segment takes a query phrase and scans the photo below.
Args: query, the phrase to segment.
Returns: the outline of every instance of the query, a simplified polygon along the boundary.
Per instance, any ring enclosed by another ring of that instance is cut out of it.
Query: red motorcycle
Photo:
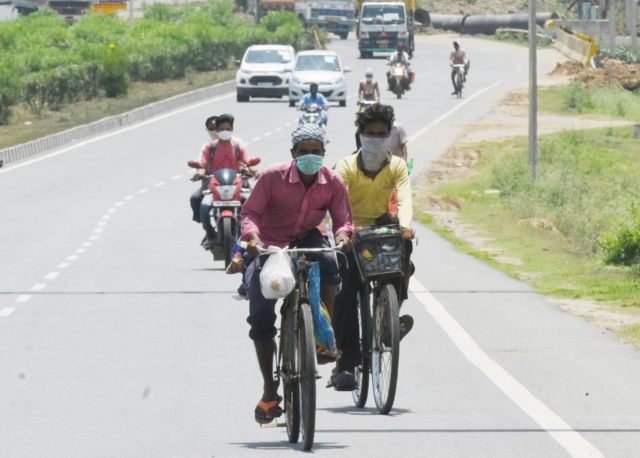
[[[234,247],[240,236],[240,209],[249,196],[252,189],[250,180],[254,175],[249,168],[260,163],[261,158],[253,158],[241,172],[229,168],[219,169],[211,175],[207,175],[202,178],[208,181],[208,185],[203,194],[213,194],[213,203],[210,212],[211,225],[216,229],[217,237],[211,249],[215,261],[224,259],[225,268],[230,264]],[[196,161],[189,161],[189,167],[200,168],[200,163]]]

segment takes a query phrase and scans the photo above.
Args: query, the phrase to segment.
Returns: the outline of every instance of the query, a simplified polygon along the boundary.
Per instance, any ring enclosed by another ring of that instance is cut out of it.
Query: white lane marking
[[[17,308],[11,307],[4,307],[0,312],[0,317],[7,317],[11,315],[16,309]]]
[[[267,137],[272,135],[272,132],[267,132],[262,135],[265,137]]]
[[[23,162],[19,164],[0,169],[0,175],[33,164],[68,152],[81,147],[130,131],[184,112],[190,110],[221,100],[235,96],[235,91],[234,91],[193,104],[175,110],[152,118],[148,120],[110,132],[92,138],[69,146],[54,152]]]
[[[93,232],[96,233],[100,233],[104,232],[104,228],[100,227],[96,227],[98,228],[95,228]]]
[[[437,118],[426,126],[421,129],[413,135],[408,139],[408,144],[414,141],[426,133],[434,127],[463,107],[477,97],[490,90],[502,84],[506,80],[501,80],[493,84],[480,90],[469,97],[465,99],[454,107]]]
[[[16,298],[15,302],[19,303],[23,303],[28,302],[31,298],[33,296],[29,295],[21,295]]]
[[[58,268],[66,268],[70,266],[70,263],[68,262],[64,262],[60,263],[57,267]]]
[[[155,187],[159,187],[164,185],[167,183],[164,181],[160,181],[162,182],[155,183],[154,186]]]
[[[412,277],[410,290],[423,305],[429,314],[448,336],[462,354],[475,366],[524,412],[530,417],[558,443],[568,451],[571,456],[578,457],[603,457],[600,451],[578,433],[560,417],[535,396],[531,392],[484,352],[473,339],[436,298],[416,279]]]
[[[107,226],[107,222],[105,221],[100,221],[98,224],[99,227],[103,227]]]
[[[256,141],[260,140],[261,137],[257,136],[259,137],[254,137],[252,140],[252,142],[256,142]]]
[[[89,237],[89,240],[94,241],[98,240],[101,237],[98,235],[93,235]]]
[[[134,195],[128,195],[123,199],[126,200],[130,200],[134,198]]]
[[[49,272],[44,278],[47,280],[52,280],[56,278],[59,274],[59,272],[51,271],[53,272]]]
[[[291,122],[289,122],[285,124],[286,127],[290,127],[293,123]]]
[[[115,208],[109,208],[107,212],[111,214],[112,214],[116,213],[117,209]]]
[[[74,261],[78,259],[80,257],[76,255],[71,255],[66,258],[67,261]]]
[[[123,201],[119,201],[115,203],[114,206],[115,207],[119,207],[123,205],[124,203]]]
[[[279,132],[279,131],[283,130],[283,127],[279,127],[275,129],[275,132]]]
[[[144,189],[140,189],[137,193],[139,194],[143,194],[147,192],[149,190],[146,188],[142,188]]]
[[[43,290],[46,286],[46,284],[44,283],[38,283],[31,287],[32,292],[33,291],[38,291]]]
[[[90,247],[92,246],[92,242],[85,242],[81,245],[84,247]]]
[[[171,176],[171,180],[175,181],[180,179],[184,176],[181,174],[177,174],[179,175],[176,175],[172,177]]]
[[[108,220],[111,219],[112,215],[110,214],[106,214],[100,219],[104,220]]]

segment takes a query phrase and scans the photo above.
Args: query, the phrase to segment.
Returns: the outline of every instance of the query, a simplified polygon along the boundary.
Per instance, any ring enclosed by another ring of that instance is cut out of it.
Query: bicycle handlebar
[[[264,248],[260,246],[256,247],[259,254],[273,254],[281,250],[288,254],[293,254],[320,253],[341,252],[344,247],[344,241],[334,247],[326,248],[283,248],[285,249]]]

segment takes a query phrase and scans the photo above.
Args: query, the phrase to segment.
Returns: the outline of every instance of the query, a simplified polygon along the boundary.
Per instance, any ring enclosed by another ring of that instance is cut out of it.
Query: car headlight
[[[239,72],[240,74],[249,75],[253,72],[252,71],[244,69],[240,69]]]

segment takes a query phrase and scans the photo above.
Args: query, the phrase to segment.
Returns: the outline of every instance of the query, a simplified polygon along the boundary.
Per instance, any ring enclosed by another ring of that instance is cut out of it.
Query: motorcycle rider
[[[308,93],[304,94],[299,103],[299,109],[303,110],[306,105],[316,104],[320,110],[320,116],[321,124],[326,127],[328,119],[326,112],[328,109],[328,103],[324,95],[318,92],[319,87],[318,83],[314,82],[310,84]]]
[[[405,50],[405,43],[402,41],[398,41],[396,47],[396,51],[392,53],[389,57],[388,65],[391,66],[396,63],[399,63],[405,66],[408,76],[408,80],[406,83],[405,91],[410,89],[410,82],[413,81],[413,77],[414,73],[409,62],[409,56]],[[392,77],[390,69],[387,73],[388,89],[391,90],[392,84]]]
[[[413,265],[409,260],[412,249],[411,239],[416,235],[412,227],[412,198],[409,178],[406,164],[402,159],[391,154],[389,150],[390,134],[394,120],[394,112],[391,106],[376,104],[357,114],[356,124],[362,141],[362,147],[357,153],[340,159],[336,165],[335,170],[341,177],[346,186],[352,208],[356,228],[396,223],[400,225],[405,243],[406,258],[404,278],[396,282],[400,305],[407,297],[409,279],[413,272]],[[336,298],[335,313],[333,322],[337,346],[342,353],[328,386],[333,386],[340,391],[348,391],[356,388],[356,381],[353,372],[360,359],[357,296],[362,284],[354,253],[350,252],[346,263],[340,259],[340,273],[342,280],[342,289]],[[413,327],[413,318],[409,315],[402,315],[400,319],[400,336],[401,340]],[[397,216],[389,213],[389,202],[394,192],[397,197]]]
[[[325,150],[324,128],[314,124],[302,124],[293,132],[291,154],[294,161],[274,165],[265,170],[242,210],[242,240],[248,241],[247,252],[254,257],[245,274],[245,285],[249,295],[250,309],[247,320],[251,328],[248,336],[253,340],[263,380],[263,394],[255,409],[255,419],[259,424],[268,423],[281,414],[282,410],[279,406],[282,399],[277,392],[278,387],[273,377],[274,338],[277,334],[275,306],[276,300],[267,300],[261,292],[259,274],[267,256],[259,256],[257,246],[329,247],[329,243],[316,227],[322,223],[328,210],[333,220],[333,231],[337,243],[344,243],[346,250],[350,249],[353,230],[353,220],[345,186],[334,171],[323,165]],[[321,274],[320,294],[331,316],[333,312],[337,285],[341,282],[335,253],[323,253],[309,258],[319,262]]]
[[[373,78],[373,71],[371,68],[367,68],[365,74],[365,80],[359,83],[358,98],[358,102],[365,101],[376,101],[376,102],[380,100],[380,95],[378,83]]]
[[[457,41],[454,41],[453,44],[454,50],[450,54],[449,59],[449,63],[452,70],[451,75],[451,80],[454,88],[454,92],[452,92],[452,95],[456,95],[455,76],[456,70],[454,65],[464,65],[463,82],[466,82],[466,77],[468,73],[470,65],[470,61],[466,54],[466,52],[462,49]]]
[[[214,120],[217,132],[217,140],[204,146],[200,163],[202,167],[194,177],[198,176],[202,178],[206,175],[210,175],[223,168],[231,168],[239,172],[245,168],[249,162],[247,147],[232,135],[235,119],[231,114],[221,114]],[[200,204],[199,211],[200,220],[205,232],[205,239],[202,243],[203,248],[208,250],[216,240],[216,230],[211,224],[209,214],[213,204],[213,193],[204,196]],[[249,171],[257,177],[257,171],[252,167],[248,167]]]
[[[192,220],[201,225],[200,212],[200,205],[204,196],[203,191],[205,188],[205,183],[202,183],[200,187],[190,196],[190,203],[193,213]],[[215,122],[217,116],[213,115],[208,117],[205,121],[205,127],[208,135],[212,141],[217,141],[217,132]],[[209,155],[209,150],[211,143],[207,141],[202,148],[199,162],[202,164],[203,160]],[[203,176],[207,172],[201,169],[196,172],[191,179],[191,181],[202,181]],[[206,242],[207,239],[206,234],[201,243],[202,244]]]

